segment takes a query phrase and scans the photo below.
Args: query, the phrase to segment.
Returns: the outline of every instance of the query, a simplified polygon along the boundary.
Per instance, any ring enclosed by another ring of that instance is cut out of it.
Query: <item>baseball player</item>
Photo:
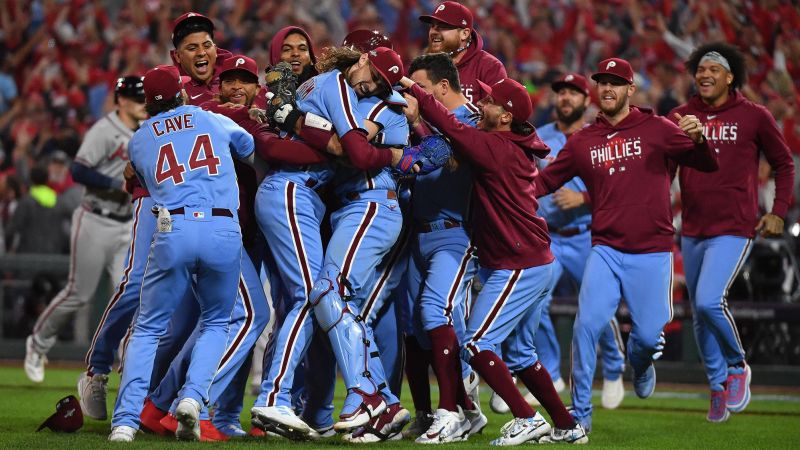
[[[181,74],[191,78],[184,87],[188,95],[187,104],[198,105],[213,99],[219,90],[219,74],[217,68],[221,67],[222,63],[231,56],[231,52],[217,47],[213,41],[214,25],[210,19],[196,12],[187,12],[174,20],[171,39],[175,49],[170,51],[170,55],[175,65],[180,70]]]
[[[200,439],[199,416],[202,403],[208,400],[209,387],[223,355],[241,271],[242,244],[240,228],[234,211],[238,208],[238,192],[231,154],[252,160],[254,138],[229,119],[183,103],[182,80],[177,70],[170,66],[159,66],[147,72],[144,78],[147,111],[151,116],[131,140],[129,147],[133,165],[157,205],[158,220],[142,284],[141,305],[125,358],[136,363],[126,365],[112,421],[111,441],[132,441],[139,424],[139,416],[147,389],[158,339],[165,331],[179,300],[162,294],[167,291],[182,292],[188,289],[192,276],[196,277],[197,299],[201,307],[201,327],[176,412],[179,424],[176,436],[183,439]]]
[[[118,80],[115,89],[116,108],[93,125],[85,136],[72,167],[73,178],[87,187],[80,206],[73,213],[71,228],[71,253],[69,274],[66,286],[53,299],[39,317],[26,341],[25,373],[32,382],[43,382],[46,355],[55,343],[58,334],[75,312],[86,305],[94,294],[104,270],[113,281],[119,280],[123,273],[124,261],[129,242],[133,215],[129,194],[124,191],[123,171],[128,159],[127,144],[142,119],[147,117],[144,107],[142,77],[128,76]],[[91,417],[105,418],[105,402],[104,393],[107,380],[102,368],[92,389],[103,398],[103,410],[89,413]]]
[[[569,181],[553,195],[540,198],[538,212],[547,222],[551,237],[551,250],[555,256],[554,271],[550,293],[546,298],[535,339],[536,349],[541,361],[553,378],[557,391],[561,392],[566,387],[560,372],[561,350],[548,312],[553,291],[562,275],[567,275],[579,285],[582,278],[591,247],[591,208],[585,185],[581,179],[577,177]],[[557,120],[537,129],[539,136],[551,148],[551,153],[540,161],[540,170],[555,159],[569,137],[586,125],[584,114],[591,100],[587,81],[581,74],[567,73],[550,86],[556,94],[555,107]],[[600,345],[603,364],[603,383],[601,403],[604,408],[613,409],[619,406],[625,394],[621,376],[624,369],[624,347],[616,318],[612,318],[610,324],[600,335]]]
[[[286,167],[267,177],[260,187],[256,207],[260,226],[268,240],[287,289],[294,298],[294,304],[278,334],[277,343],[271,364],[252,412],[259,421],[286,428],[304,438],[313,432],[289,407],[288,387],[292,385],[293,371],[305,352],[313,332],[310,311],[313,306],[316,318],[330,338],[350,392],[339,419],[342,429],[360,427],[385,409],[386,403],[374,388],[382,383],[362,374],[353,362],[343,362],[349,351],[336,346],[344,344],[339,330],[344,329],[360,334],[369,332],[348,310],[344,311],[343,321],[337,321],[332,308],[344,306],[334,299],[321,301],[323,293],[313,294],[314,280],[323,270],[323,253],[319,232],[325,208],[313,188],[332,179],[332,166],[319,166],[308,169]],[[331,50],[327,58],[316,66],[327,71],[307,81],[297,89],[297,104],[300,111],[323,117],[332,123],[353,166],[364,171],[400,162],[401,150],[373,148],[367,142],[368,136],[360,131],[367,128],[374,136],[379,128],[365,123],[365,119],[357,108],[357,96],[365,98],[380,92],[390,93],[385,73],[395,74],[402,66],[398,56],[390,50],[363,54],[350,50]],[[292,131],[299,115],[282,114],[283,126]],[[370,373],[377,378],[383,378],[379,363],[369,362],[377,367]],[[377,211],[373,206],[365,224],[369,226]],[[359,340],[353,351],[364,352],[363,343]],[[384,190],[383,195],[390,201],[388,192]],[[301,270],[294,270],[299,261]],[[338,283],[338,271],[333,281]]]
[[[419,20],[429,25],[427,53],[444,52],[451,56],[458,69],[462,92],[471,103],[481,99],[485,97],[478,80],[490,85],[508,76],[504,67],[497,58],[483,50],[483,39],[474,28],[473,15],[469,8],[454,1],[445,1],[437,6],[432,14],[420,16]]]
[[[747,72],[743,55],[733,46],[721,42],[699,46],[690,56],[686,64],[687,71],[694,75],[697,92],[687,103],[676,108],[669,116],[674,120],[680,115],[692,114],[704,119],[704,134],[718,155],[720,168],[718,172],[707,174],[685,167],[679,168],[682,208],[681,246],[688,290],[692,306],[695,335],[711,389],[710,406],[707,419],[712,422],[722,422],[728,419],[730,412],[743,412],[750,399],[750,369],[745,360],[745,352],[727,304],[727,292],[748,256],[756,232],[766,237],[780,236],[784,229],[784,218],[791,201],[794,169],[791,153],[774,119],[765,107],[749,102],[737,89],[744,85]],[[775,200],[771,211],[758,219],[758,160],[762,152],[775,173]]]
[[[486,281],[471,310],[462,351],[463,356],[478,373],[510,406],[514,419],[501,428],[502,435],[490,443],[494,445],[516,445],[546,437],[552,429],[543,416],[532,409],[514,385],[509,369],[513,370],[542,402],[556,425],[551,436],[556,440],[588,442],[584,430],[571,417],[556,393],[546,369],[538,362],[532,338],[537,327],[542,304],[549,288],[553,258],[544,220],[536,215],[537,203],[533,196],[538,174],[535,159],[543,157],[550,151],[526,120],[532,113],[532,104],[525,88],[515,81],[507,78],[481,89],[489,95],[478,103],[482,117],[474,129],[460,122],[442,105],[409,79],[404,78],[402,83],[418,101],[421,116],[451,139],[456,150],[471,163],[476,201],[472,221],[478,256]],[[464,424],[452,415],[436,415],[434,423],[424,436],[427,441],[449,441],[468,432]],[[504,354],[509,366],[493,351],[511,335]]]
[[[699,120],[692,115],[683,116],[678,126],[644,108],[629,106],[629,99],[635,91],[631,66],[623,59],[611,58],[600,62],[598,70],[592,77],[597,83],[600,110],[595,123],[573,134],[559,153],[557,158],[546,167],[536,185],[536,197],[551,193],[576,176],[583,179],[592,202],[592,249],[586,265],[579,295],[579,305],[574,327],[572,350],[572,396],[574,415],[587,431],[591,429],[591,391],[596,359],[596,346],[601,333],[607,326],[623,295],[630,310],[633,324],[627,347],[628,359],[633,369],[634,390],[640,398],[648,398],[655,389],[656,379],[653,361],[659,357],[664,343],[663,328],[672,318],[671,292],[673,271],[671,250],[673,234],[669,192],[670,182],[669,159],[707,171],[717,170],[716,153],[707,145]]]
[[[417,442],[424,443],[440,440],[434,429],[450,419],[460,421],[470,434],[479,432],[489,420],[480,411],[477,395],[473,400],[468,397],[462,380],[469,377],[470,371],[467,363],[460,360],[459,341],[464,339],[465,328],[463,306],[472,279],[477,272],[475,250],[467,227],[472,196],[472,171],[467,161],[454,160],[451,166],[416,177],[412,197],[412,214],[415,231],[412,241],[412,257],[409,263],[409,283],[412,296],[415,300],[413,318],[418,341],[431,349],[431,362],[439,387],[439,403],[431,424],[425,429],[419,430]],[[474,127],[480,116],[478,108],[467,100],[460,87],[458,72],[450,57],[444,53],[421,55],[414,59],[409,70],[410,78],[420,87],[439,101],[461,122]],[[407,109],[408,119],[417,133],[424,133],[418,111]],[[432,411],[417,410],[417,421]],[[427,376],[418,382],[427,383]]]

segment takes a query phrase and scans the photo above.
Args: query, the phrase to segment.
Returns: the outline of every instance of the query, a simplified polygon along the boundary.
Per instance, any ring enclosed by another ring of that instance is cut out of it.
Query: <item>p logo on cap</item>
[[[58,401],[56,405],[56,412],[45,420],[36,431],[40,431],[46,427],[56,432],[74,432],[80,429],[83,424],[83,414],[78,400],[74,395],[70,395]]]
[[[446,5],[442,4],[440,5],[436,8],[435,12],[439,12],[444,10]]]
[[[245,64],[245,60],[242,58],[238,58],[236,61],[235,66],[237,67],[241,65]]]
[[[606,66],[606,70],[608,70],[616,66],[616,62],[614,61],[609,61],[607,65]]]

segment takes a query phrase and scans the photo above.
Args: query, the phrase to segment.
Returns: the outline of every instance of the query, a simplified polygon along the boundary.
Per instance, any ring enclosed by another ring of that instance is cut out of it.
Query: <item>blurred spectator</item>
[[[20,199],[6,230],[9,244],[9,252],[16,253],[38,253],[42,254],[63,253],[68,252],[68,238],[60,224],[71,214],[71,210],[64,207],[58,200],[58,193],[48,186],[48,172],[46,168],[37,166],[30,170],[31,186],[29,192]]]

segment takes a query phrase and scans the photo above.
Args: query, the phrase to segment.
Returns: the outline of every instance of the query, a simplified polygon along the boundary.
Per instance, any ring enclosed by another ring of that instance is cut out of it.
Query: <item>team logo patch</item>
[[[570,74],[565,77],[565,81],[567,81],[568,82],[573,80],[574,78],[575,77],[571,74]]]
[[[610,61],[606,66],[605,70],[606,69],[607,70],[616,66],[616,62],[614,61]]]
[[[199,211],[195,211],[194,213],[193,211],[193,217],[197,219],[203,219],[205,216],[204,212]]]
[[[235,66],[238,67],[240,65],[245,64],[245,60],[242,58],[238,58],[236,61]]]
[[[388,70],[391,72],[396,74],[399,73],[399,67],[395,65],[395,66],[390,67]]]
[[[507,103],[508,106],[512,108],[513,108],[513,104],[511,100],[510,99]]]
[[[444,10],[446,5],[442,4],[438,6],[435,12],[436,13],[437,13]]]

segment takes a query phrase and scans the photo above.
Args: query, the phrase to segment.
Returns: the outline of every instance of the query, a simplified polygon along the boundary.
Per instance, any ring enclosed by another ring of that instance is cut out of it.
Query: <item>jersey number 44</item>
[[[179,162],[172,141],[160,146],[156,168],[155,179],[158,184],[171,179],[173,184],[178,185],[184,182],[184,174],[187,170],[185,165]],[[220,158],[215,155],[210,136],[209,134],[201,134],[196,137],[187,163],[190,171],[205,168],[209,176],[218,175],[218,168],[221,163]]]

